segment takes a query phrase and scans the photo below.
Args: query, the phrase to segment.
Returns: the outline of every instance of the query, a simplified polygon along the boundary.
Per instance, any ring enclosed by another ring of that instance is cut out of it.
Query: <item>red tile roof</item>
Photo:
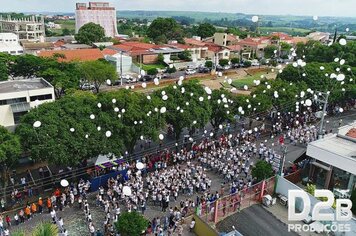
[[[42,51],[38,52],[38,56],[45,57],[51,57],[55,54],[62,54],[66,57],[64,59],[60,58],[57,59],[60,61],[67,61],[65,62],[72,61],[92,61],[104,58],[104,55],[113,55],[117,53],[117,51],[109,49],[104,49],[102,52],[101,50],[96,48],[97,49],[85,49],[65,50],[60,50]]]
[[[241,50],[241,46],[239,45],[231,45],[226,47],[228,48],[228,49],[232,51],[240,51]]]
[[[205,46],[205,42],[200,41],[192,38],[186,38],[184,39],[186,44],[191,45],[198,46],[202,47]]]
[[[355,138],[356,140],[356,128],[351,128],[346,134],[346,136],[353,138]]]
[[[186,50],[193,47],[190,46],[185,44],[173,43],[174,44],[169,44],[166,46],[171,46],[181,49]]]
[[[218,45],[213,43],[206,43],[205,46],[208,47],[208,50],[213,52],[216,53],[220,52],[220,51],[224,50],[224,47]]]

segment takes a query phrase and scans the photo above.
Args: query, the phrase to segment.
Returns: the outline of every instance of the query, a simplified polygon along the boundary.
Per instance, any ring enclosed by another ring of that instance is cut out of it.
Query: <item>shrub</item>
[[[139,213],[134,211],[135,212],[126,212],[121,214],[118,221],[115,223],[115,227],[120,234],[120,235],[125,236],[139,236],[143,233],[142,232],[146,230],[148,226],[148,220],[144,218],[144,216]]]
[[[156,68],[150,68],[152,69],[148,69],[147,72],[148,75],[157,75],[158,71]]]

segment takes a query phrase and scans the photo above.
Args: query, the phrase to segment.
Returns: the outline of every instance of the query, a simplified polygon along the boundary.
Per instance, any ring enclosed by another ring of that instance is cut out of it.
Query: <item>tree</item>
[[[184,51],[179,54],[178,55],[179,59],[184,60],[191,60],[191,52],[188,50],[186,50]]]
[[[94,84],[97,93],[99,92],[100,86],[108,80],[112,81],[116,81],[117,75],[116,68],[111,64],[105,61],[102,61],[98,60],[96,61],[90,61],[84,62],[79,65],[82,76],[83,79],[89,82]]]
[[[203,23],[198,26],[197,31],[198,36],[202,37],[200,38],[205,38],[213,36],[216,31],[216,29],[212,24],[208,23]]]
[[[157,43],[167,43],[168,40],[177,40],[181,42],[183,41],[183,32],[182,28],[174,19],[170,18],[163,18],[159,17],[154,20],[148,28],[147,32],[147,36]]]
[[[151,68],[147,70],[147,74],[149,75],[153,75],[154,76],[158,74],[158,72],[157,68]]]
[[[210,70],[213,66],[213,65],[212,61],[206,61],[205,63],[205,67],[210,68]]]
[[[104,40],[105,36],[105,32],[104,28],[97,24],[91,22],[84,25],[79,29],[78,34],[75,35],[75,38],[79,43],[91,45],[96,42],[101,42]]]
[[[147,229],[149,222],[144,216],[135,211],[131,212],[125,212],[121,214],[118,221],[114,223],[116,229],[120,235],[127,236],[139,236]]]
[[[258,183],[259,182],[263,180],[273,176],[274,172],[273,173],[272,165],[269,163],[263,160],[258,160],[256,164],[252,169],[252,176],[257,179]]]
[[[165,65],[164,58],[163,54],[161,53],[159,53],[157,57],[157,63],[164,65]]]
[[[220,67],[221,66],[225,66],[229,64],[229,60],[227,59],[220,59],[219,62]]]
[[[32,55],[28,54],[24,54],[26,55],[17,56],[13,61],[10,66],[10,74],[13,76],[22,76],[28,78],[34,76],[38,76],[38,73],[42,70],[43,70],[46,65],[45,60],[51,60],[51,59],[39,57]]]
[[[8,173],[17,162],[22,150],[21,149],[19,138],[15,135],[11,133],[7,130],[4,127],[0,126],[0,162],[3,176],[1,176],[2,180],[3,180],[4,192],[6,189],[9,174]]]
[[[4,81],[8,79],[9,73],[9,65],[12,60],[12,56],[8,54],[4,53],[0,53],[0,81]]]
[[[232,113],[231,109],[233,106],[233,100],[230,93],[228,93],[224,90],[222,89],[220,90],[213,90],[211,95],[210,104],[212,110],[210,120],[211,125],[216,129],[222,124],[227,121],[229,122],[233,120],[233,111]]]
[[[352,191],[350,200],[352,201],[352,209],[351,209],[354,214],[356,214],[356,190],[355,187]]]
[[[49,222],[43,222],[37,225],[32,233],[32,236],[56,236],[60,233],[59,232],[58,226]]]
[[[273,45],[269,45],[265,47],[264,50],[264,57],[266,58],[270,58],[274,57],[275,53],[274,51],[278,50],[277,46]]]
[[[71,35],[72,32],[70,32],[72,31],[67,28],[64,28],[62,31],[62,35],[64,36]]]
[[[166,73],[167,73],[171,74],[176,72],[177,70],[175,66],[171,66],[173,67],[169,67],[166,69]]]
[[[240,63],[240,59],[236,57],[234,58],[232,58],[231,61],[232,64],[239,64]]]
[[[252,63],[251,61],[247,60],[246,59],[243,63],[244,67],[251,67]]]
[[[165,92],[168,98],[167,100],[163,101],[163,106],[165,106],[167,110],[165,117],[166,123],[173,127],[174,139],[179,140],[181,134],[184,128],[186,128],[192,132],[197,128],[203,128],[210,119],[211,113],[211,109],[209,101],[207,98],[207,95],[202,86],[198,84],[196,80],[192,80],[188,82],[181,85],[175,86],[170,86],[161,90],[156,91],[154,94],[157,97],[161,98],[162,91],[166,91]]]

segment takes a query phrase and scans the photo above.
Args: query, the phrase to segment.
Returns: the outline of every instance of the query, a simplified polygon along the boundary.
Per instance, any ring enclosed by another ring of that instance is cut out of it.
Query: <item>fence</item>
[[[274,191],[275,183],[275,176],[268,179],[260,182],[248,188],[242,190],[238,192],[228,195],[208,204],[201,204],[197,209],[197,214],[204,220],[209,224],[215,224],[225,218],[237,212],[254,204],[261,203],[263,196],[267,194],[273,195]]]

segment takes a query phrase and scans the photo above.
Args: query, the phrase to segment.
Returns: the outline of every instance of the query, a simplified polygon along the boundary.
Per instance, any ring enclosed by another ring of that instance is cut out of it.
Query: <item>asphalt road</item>
[[[225,219],[217,224],[217,228],[219,232],[229,232],[233,230],[232,225],[243,235],[248,236],[294,236],[299,235],[293,232],[288,232],[287,226],[266,210],[260,205],[254,205],[245,209],[240,212],[230,216]]]

